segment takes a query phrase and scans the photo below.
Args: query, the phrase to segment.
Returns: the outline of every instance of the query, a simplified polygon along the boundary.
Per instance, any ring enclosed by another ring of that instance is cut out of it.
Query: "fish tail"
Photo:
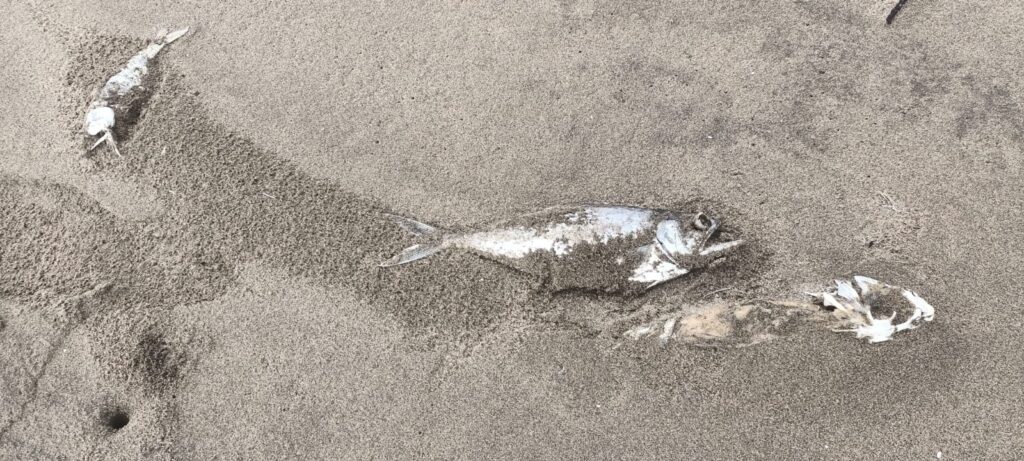
[[[387,217],[400,227],[415,236],[428,236],[440,234],[440,230],[433,226],[408,218],[393,214],[386,213]]]
[[[430,241],[413,245],[405,249],[390,259],[380,264],[381,267],[390,267],[404,264],[419,260],[430,256],[446,247],[442,231],[435,227],[412,219],[392,214],[387,214],[387,217],[400,227],[416,237],[426,237],[432,239]]]
[[[183,36],[189,31],[189,27],[185,27],[185,28],[164,34],[161,40],[163,45],[169,44],[173,42]]]
[[[381,263],[379,267],[390,267],[404,264],[419,260],[430,256],[444,248],[441,242],[434,242],[430,243],[416,244],[405,249],[390,259]]]
[[[159,37],[155,40],[140,53],[150,59],[155,58],[158,53],[166,46],[182,37],[190,30],[187,26],[186,28],[170,32],[161,33]]]

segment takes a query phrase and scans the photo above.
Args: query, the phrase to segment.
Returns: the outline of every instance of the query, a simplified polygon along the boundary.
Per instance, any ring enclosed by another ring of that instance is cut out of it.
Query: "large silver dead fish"
[[[551,208],[519,217],[481,230],[447,231],[407,218],[389,215],[398,225],[425,241],[409,247],[380,266],[387,267],[413,262],[448,248],[465,249],[525,272],[541,276],[553,289],[584,288],[612,291],[644,290],[684,275],[732,252],[743,244],[742,240],[711,242],[720,228],[717,220],[701,212],[686,214],[672,211],[623,206],[582,206]]]
[[[141,106],[148,97],[147,87],[151,86],[146,77],[150,75],[149,64],[164,47],[187,33],[187,28],[168,33],[162,33],[160,37],[130,59],[124,68],[106,81],[104,85],[98,90],[94,100],[90,105],[85,118],[85,133],[92,137],[100,136],[88,150],[91,151],[104,142],[108,143],[119,156],[114,131],[116,120],[124,120],[130,112],[141,110]]]

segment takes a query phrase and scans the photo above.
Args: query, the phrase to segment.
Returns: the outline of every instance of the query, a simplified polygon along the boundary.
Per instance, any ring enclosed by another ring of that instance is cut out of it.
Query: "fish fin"
[[[434,235],[439,233],[439,229],[435,227],[412,219],[389,213],[385,213],[394,223],[414,236],[425,236]]]
[[[843,299],[850,302],[860,301],[860,296],[854,289],[851,283],[847,281],[839,280],[835,281],[837,287],[836,294]]]
[[[186,27],[185,28],[164,34],[161,40],[163,45],[169,44],[187,34],[190,28]]]
[[[112,132],[108,130],[107,135],[107,141],[116,155],[123,158],[123,156],[120,152],[115,138],[114,137]]]
[[[105,142],[109,144],[114,152],[119,156],[117,157],[123,157],[118,148],[115,138],[110,130],[105,130],[103,135],[90,147],[86,151],[87,154],[96,148],[101,144]]]
[[[103,136],[96,140],[96,141],[92,146],[88,148],[86,152],[90,152],[94,150],[100,145],[106,141],[106,139],[107,135],[105,133]]]
[[[870,277],[855,275],[854,280],[858,287],[861,295],[864,296],[880,290],[885,287],[883,283]]]
[[[668,260],[672,264],[677,266],[679,265],[665,246],[660,240],[656,238],[653,245],[655,250]]]
[[[390,267],[404,264],[419,260],[431,256],[445,247],[439,242],[432,242],[413,245],[405,249],[387,261],[380,264],[380,267]]]
[[[678,268],[661,275],[658,279],[653,281],[644,288],[645,290],[649,290],[654,287],[669,281],[673,280],[690,272],[689,269],[682,268]]]

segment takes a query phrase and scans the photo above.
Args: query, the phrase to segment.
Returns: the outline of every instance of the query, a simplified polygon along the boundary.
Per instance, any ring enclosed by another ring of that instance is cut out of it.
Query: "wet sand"
[[[909,1],[891,26],[884,26],[891,2],[704,3],[567,1],[524,5],[219,2],[215,5],[128,2],[38,1],[8,5],[0,22],[4,111],[0,153],[0,459],[256,458],[547,459],[936,459],[1015,459],[1024,456],[1021,298],[1024,113],[1021,106],[1024,8],[973,3],[933,4]],[[532,278],[467,253],[447,252],[422,263],[384,270],[376,265],[412,242],[380,214],[391,211],[445,227],[472,226],[549,206],[584,202],[711,208],[753,245],[722,264],[638,296],[543,292]],[[856,272],[913,288],[937,307],[937,320],[890,342],[872,345],[810,325],[746,348],[706,348],[622,339],[636,314],[751,299],[786,298]],[[195,27],[160,57],[154,98],[121,147],[124,159],[103,150],[84,160],[81,121],[91,92],[162,28]]]

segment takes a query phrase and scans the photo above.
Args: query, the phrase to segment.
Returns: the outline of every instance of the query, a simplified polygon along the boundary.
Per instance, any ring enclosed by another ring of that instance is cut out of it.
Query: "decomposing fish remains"
[[[871,343],[890,341],[896,333],[914,329],[934,319],[935,309],[918,294],[907,289],[885,284],[869,277],[855,276],[853,282],[837,280],[835,288],[819,293],[809,293],[815,302],[785,300],[775,301],[756,300],[730,303],[714,302],[697,307],[690,306],[668,313],[629,329],[621,335],[625,338],[635,340],[655,337],[662,346],[672,340],[700,346],[723,347],[744,347],[787,335],[803,325],[831,328],[834,332],[852,332]],[[885,317],[876,317],[873,312],[884,312]],[[898,316],[904,319],[899,323],[893,323]]]
[[[525,272],[540,276],[554,289],[580,288],[613,291],[645,290],[703,267],[733,252],[744,244],[742,240],[712,242],[719,232],[720,222],[703,212],[687,213],[627,206],[594,206],[551,208],[510,220],[481,230],[447,231],[404,217],[389,215],[398,225],[425,241],[409,247],[380,266],[387,267],[409,263],[449,248],[465,249]]]
[[[621,336],[635,341],[655,337],[661,346],[673,341],[701,347],[746,347],[787,335],[812,317],[814,312],[805,304],[792,302],[756,300],[738,303],[714,302],[696,309],[686,309],[682,312],[669,313],[625,331]]]
[[[187,33],[187,28],[168,33],[161,33],[159,37],[144,49],[130,59],[124,68],[105,82],[103,86],[98,89],[85,117],[85,133],[92,137],[101,136],[87,151],[91,151],[104,142],[108,143],[116,153],[120,156],[114,132],[116,122],[127,120],[129,113],[139,111],[150,95],[147,89],[152,86],[150,68],[151,62],[164,47]]]
[[[888,341],[898,332],[915,329],[923,323],[933,321],[935,314],[934,308],[918,294],[905,288],[889,285],[868,277],[854,276],[854,283],[836,279],[836,288],[824,292],[811,294],[823,306],[834,309],[831,313],[838,323],[833,330],[839,332],[854,332],[858,338],[867,338],[870,343]],[[881,315],[890,315],[886,317],[875,317],[874,312],[884,311]],[[904,318],[900,323],[893,323],[898,317]]]

